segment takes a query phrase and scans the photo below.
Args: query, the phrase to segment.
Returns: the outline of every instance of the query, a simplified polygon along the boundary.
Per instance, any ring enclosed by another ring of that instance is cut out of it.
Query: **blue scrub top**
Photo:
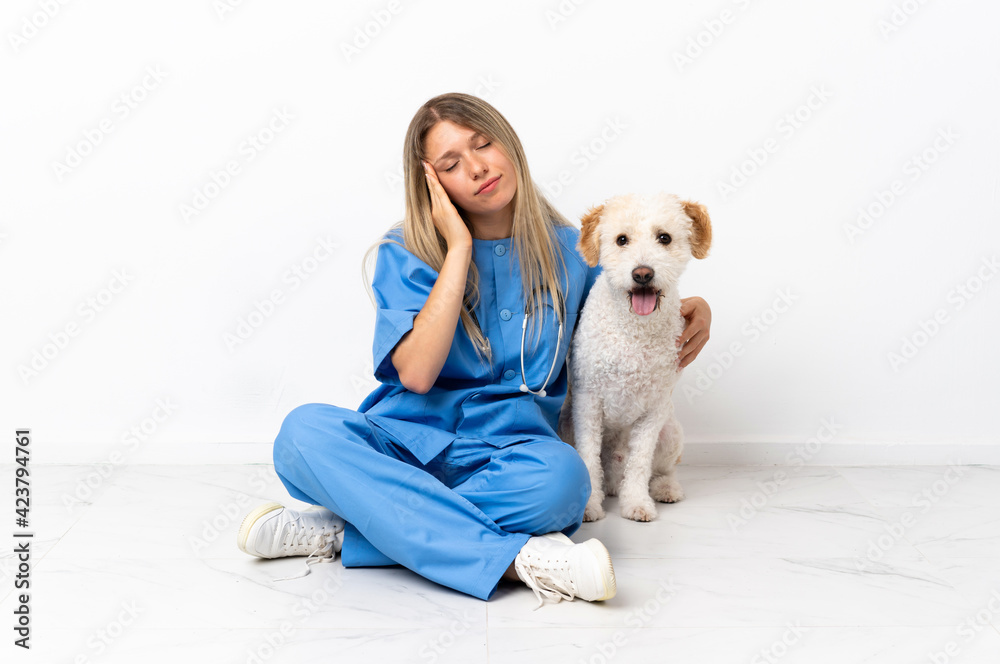
[[[449,354],[434,386],[424,395],[403,388],[389,353],[409,330],[427,299],[439,273],[403,247],[391,242],[379,246],[372,286],[377,305],[373,352],[374,375],[382,384],[366,397],[357,410],[426,465],[458,437],[477,439],[498,447],[545,437],[557,438],[558,417],[567,391],[566,356],[580,311],[602,267],[589,267],[576,248],[581,231],[573,226],[554,226],[570,281],[561,285],[566,299],[566,319],[555,365],[543,397],[521,391],[521,334],[525,308],[518,257],[509,238],[494,240],[473,239],[473,258],[479,272],[480,299],[474,310],[482,332],[489,339],[493,353],[492,365],[480,362],[473,343],[459,320]],[[529,319],[524,341],[524,363],[527,387],[538,392],[551,368],[558,334],[558,318],[550,297],[545,296],[545,326]],[[394,227],[383,236],[403,243],[401,227]],[[558,278],[565,279],[557,263]]]

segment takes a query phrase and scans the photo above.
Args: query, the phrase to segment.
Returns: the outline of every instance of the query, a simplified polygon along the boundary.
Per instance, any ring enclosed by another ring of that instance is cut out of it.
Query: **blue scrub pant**
[[[496,590],[498,582],[530,536],[557,531],[570,535],[580,527],[590,490],[589,474],[575,449],[557,438],[540,438],[499,448],[478,439],[459,437],[426,466],[361,412],[333,405],[314,403],[296,407],[284,420],[273,447],[274,469],[291,496],[301,501],[325,506],[347,522],[341,556],[344,567],[401,565],[433,581],[487,601]]]

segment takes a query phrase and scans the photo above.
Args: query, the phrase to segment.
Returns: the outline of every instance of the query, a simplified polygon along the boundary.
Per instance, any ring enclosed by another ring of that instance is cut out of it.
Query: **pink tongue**
[[[647,315],[653,312],[656,301],[656,297],[652,288],[641,288],[634,291],[632,297],[632,307],[636,314],[641,315]]]

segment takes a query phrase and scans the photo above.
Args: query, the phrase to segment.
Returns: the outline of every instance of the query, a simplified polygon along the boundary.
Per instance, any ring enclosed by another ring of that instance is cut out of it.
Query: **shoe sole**
[[[604,564],[601,568],[601,579],[604,589],[604,595],[590,601],[602,601],[610,599],[616,595],[617,589],[616,579],[610,554],[605,546],[598,539],[591,539],[581,544],[588,548],[598,561]]]
[[[273,511],[285,507],[281,504],[276,502],[270,502],[261,505],[249,512],[244,518],[239,528],[237,538],[238,549],[246,553],[258,557],[262,557],[257,554],[247,550],[247,543],[253,530],[254,524],[263,516]]]

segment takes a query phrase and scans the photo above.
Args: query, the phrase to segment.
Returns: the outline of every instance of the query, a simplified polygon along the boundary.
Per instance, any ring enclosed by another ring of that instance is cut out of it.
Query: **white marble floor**
[[[339,562],[315,566],[307,577],[275,582],[303,568],[303,558],[257,561],[235,548],[235,531],[244,512],[260,501],[276,499],[295,506],[268,465],[135,465],[131,466],[39,465],[32,467],[31,650],[14,647],[15,574],[13,522],[0,541],[1,662],[258,663],[342,662],[581,663],[875,663],[1000,663],[1000,467],[680,467],[686,500],[661,507],[659,519],[646,525],[621,519],[612,498],[605,521],[585,525],[573,538],[599,537],[613,554],[619,595],[605,603],[563,602],[532,611],[537,600],[525,586],[505,583],[488,603],[431,583],[403,568],[343,569]],[[9,503],[13,509],[13,465],[0,466]]]

